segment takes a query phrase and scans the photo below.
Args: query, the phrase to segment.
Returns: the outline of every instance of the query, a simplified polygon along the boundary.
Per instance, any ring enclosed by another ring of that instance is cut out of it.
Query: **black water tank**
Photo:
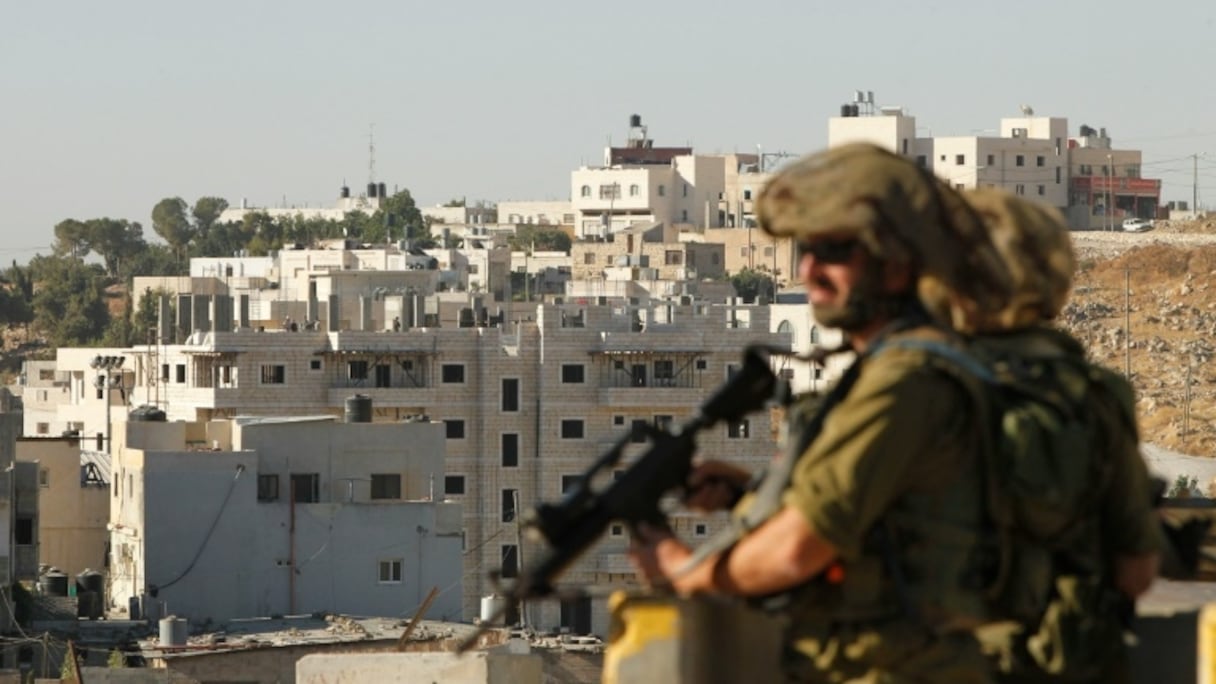
[[[370,396],[358,394],[350,397],[345,400],[345,423],[372,423],[372,400]]]
[[[636,114],[631,114],[629,121],[629,126],[634,128],[642,126],[641,119],[640,115]]]
[[[840,110],[840,116],[846,118],[851,116],[851,105],[847,104],[842,104]]]
[[[166,412],[154,406],[144,405],[131,411],[128,417],[130,421],[155,422],[166,422]]]
[[[87,569],[76,576],[77,586],[80,591],[88,591],[100,593],[104,591],[104,576],[99,572],[91,569]]]
[[[69,595],[69,587],[67,575],[61,572],[53,568],[39,578],[39,588],[44,595],[65,597]]]
[[[348,186],[344,185],[340,187],[340,198],[349,198],[350,194],[350,190]]]
[[[367,195],[369,198],[373,198],[377,197],[377,188],[375,183],[369,182],[367,186]]]
[[[386,187],[386,183],[380,182],[377,187],[378,191],[378,196],[381,198],[386,198],[387,196]]]

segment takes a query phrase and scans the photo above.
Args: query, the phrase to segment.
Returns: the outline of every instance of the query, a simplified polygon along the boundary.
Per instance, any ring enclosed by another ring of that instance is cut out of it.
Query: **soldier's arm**
[[[785,590],[803,583],[827,568],[838,555],[836,549],[813,530],[805,515],[797,509],[787,506],[727,551],[715,554],[683,575],[676,573],[692,551],[668,533],[651,529],[642,531],[632,552],[636,564],[652,581],[666,579],[677,593],[688,595],[700,593],[720,593],[741,596],[761,596]]]

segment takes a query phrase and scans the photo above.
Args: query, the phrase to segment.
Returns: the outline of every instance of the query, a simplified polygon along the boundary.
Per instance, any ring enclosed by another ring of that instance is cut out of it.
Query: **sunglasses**
[[[851,237],[851,239],[829,240],[799,241],[796,245],[797,256],[799,260],[807,254],[813,256],[816,262],[826,264],[843,264],[850,260],[860,245],[860,240]]]

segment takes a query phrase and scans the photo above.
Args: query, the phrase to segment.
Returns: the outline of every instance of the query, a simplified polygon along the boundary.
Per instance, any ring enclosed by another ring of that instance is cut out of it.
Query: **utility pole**
[[[1131,336],[1130,321],[1130,267],[1125,267],[1125,375],[1130,382],[1132,376],[1130,360],[1130,340]]]
[[[1193,196],[1191,208],[1192,212],[1198,212],[1198,178],[1197,167],[1198,153],[1193,155]]]

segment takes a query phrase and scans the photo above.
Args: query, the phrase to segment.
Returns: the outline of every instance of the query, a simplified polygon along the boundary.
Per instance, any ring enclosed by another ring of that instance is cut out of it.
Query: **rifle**
[[[557,504],[542,503],[521,517],[521,523],[531,540],[544,542],[546,547],[535,562],[522,571],[507,593],[507,601],[488,622],[496,622],[510,606],[525,600],[553,595],[555,580],[596,542],[614,521],[624,523],[633,528],[644,522],[666,525],[666,517],[660,509],[660,500],[664,495],[684,487],[691,472],[696,434],[723,421],[733,422],[761,408],[775,394],[778,384],[765,355],[766,347],[750,346],[745,350],[743,367],[702,404],[697,414],[672,432],[648,425],[636,425],[616,442],[582,474],[576,486]],[[592,490],[592,484],[597,476],[608,474],[620,462],[624,449],[638,436],[646,436],[651,444],[645,453],[601,491]],[[488,625],[483,627],[459,646],[460,653],[472,647]]]

